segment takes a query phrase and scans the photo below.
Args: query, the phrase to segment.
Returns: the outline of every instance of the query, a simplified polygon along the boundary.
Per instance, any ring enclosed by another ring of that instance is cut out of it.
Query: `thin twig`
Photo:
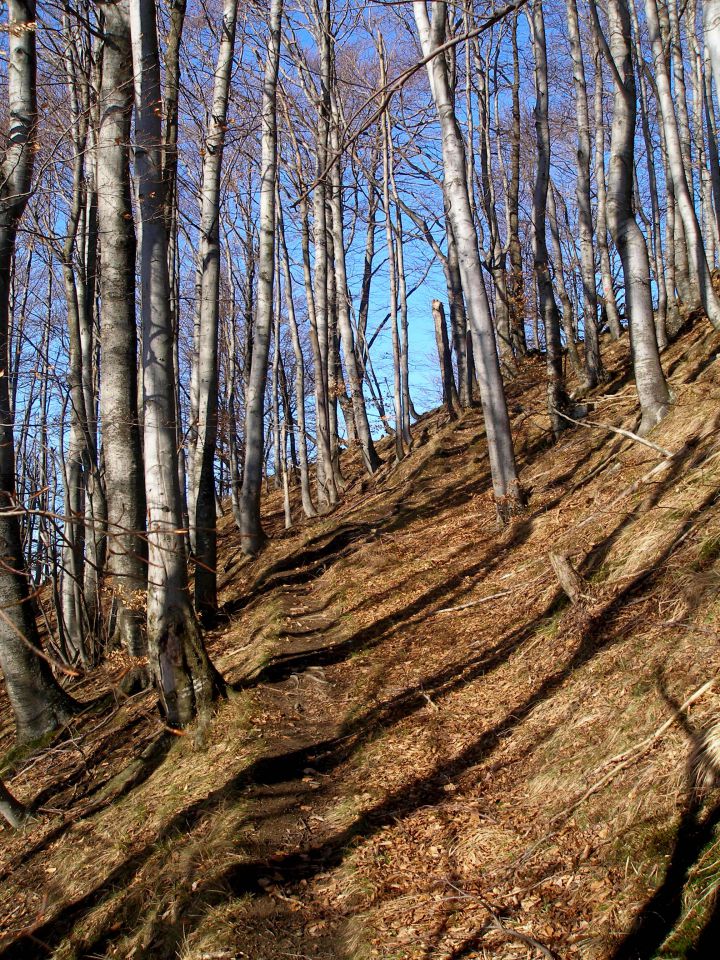
[[[491,600],[508,595],[511,592],[506,590],[501,592],[495,593],[475,601],[470,602],[460,605],[441,609],[437,611],[432,615],[437,615],[446,613],[459,611],[480,605]]]
[[[556,955],[548,948],[538,941],[528,935],[504,925],[499,917],[486,901],[480,895],[472,895],[458,887],[445,877],[444,882],[459,894],[459,898],[475,901],[481,904],[491,917],[492,926],[497,930],[506,936],[515,938],[538,951],[549,960],[557,960]]]

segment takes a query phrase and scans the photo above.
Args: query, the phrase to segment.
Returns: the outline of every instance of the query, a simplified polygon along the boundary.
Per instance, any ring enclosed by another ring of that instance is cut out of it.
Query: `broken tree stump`
[[[565,555],[551,551],[549,557],[553,570],[562,589],[572,603],[576,603],[586,595],[587,581],[578,573]]]

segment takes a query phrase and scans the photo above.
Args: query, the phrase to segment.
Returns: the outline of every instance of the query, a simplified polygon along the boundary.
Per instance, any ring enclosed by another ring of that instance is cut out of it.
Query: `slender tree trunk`
[[[652,220],[651,226],[653,263],[657,286],[658,304],[655,319],[657,340],[661,350],[667,346],[667,286],[663,261],[660,205],[655,162],[655,150],[650,127],[649,104],[645,63],[642,53],[639,24],[637,16],[635,0],[630,0],[629,4],[635,49],[636,61],[638,65],[638,78],[640,97],[641,124],[645,146],[646,162],[648,174],[648,190],[651,198]]]
[[[567,425],[561,414],[566,408],[568,401],[564,382],[560,328],[560,318],[555,300],[549,266],[546,238],[546,215],[550,165],[550,142],[548,112],[548,93],[545,27],[541,0],[534,0],[528,16],[532,31],[532,39],[535,62],[535,75],[536,95],[535,118],[537,149],[537,166],[533,200],[534,266],[538,293],[539,309],[544,321],[547,375],[548,407],[553,433],[556,438]]]
[[[436,56],[427,64],[430,84],[441,124],[444,174],[449,209],[458,250],[463,289],[473,332],[475,362],[485,420],[493,488],[500,522],[505,521],[523,502],[517,474],[509,419],[497,352],[494,329],[483,279],[476,228],[470,205],[463,142],[453,106],[446,61],[443,56]],[[413,7],[425,57],[444,43],[447,11],[445,2],[434,3],[432,23],[429,18],[425,0],[415,0]]]
[[[576,339],[577,335],[577,325],[575,312],[568,290],[565,278],[565,268],[560,236],[560,230],[553,185],[550,181],[547,197],[547,224],[549,228],[553,258],[555,284],[557,288],[561,307],[560,312],[561,324],[565,334],[566,346],[569,359],[579,383],[579,389],[582,394],[590,389],[586,371],[581,361]]]
[[[304,358],[300,341],[294,303],[292,279],[284,229],[284,219],[280,197],[278,192],[277,203],[278,242],[280,246],[280,260],[283,274],[288,323],[295,360],[295,389],[298,436],[298,449],[300,472],[301,498],[304,512],[307,518],[315,516],[316,512],[312,499],[310,487],[305,409],[305,375]]]
[[[614,290],[607,235],[607,198],[605,164],[605,129],[603,103],[603,83],[602,60],[598,37],[594,34],[596,47],[595,52],[595,81],[594,104],[595,140],[595,174],[597,193],[597,228],[596,232],[599,255],[604,308],[611,336],[616,340],[622,336],[622,330]]]
[[[393,235],[390,193],[391,169],[392,158],[390,144],[392,133],[389,114],[386,110],[381,120],[383,127],[383,192],[382,197],[388,259],[389,283],[389,308],[392,346],[393,368],[393,391],[395,451],[396,461],[401,462],[405,456],[405,450],[403,438],[403,418],[400,364],[400,343],[398,333],[397,258]],[[386,85],[386,64],[384,44],[380,38],[378,49],[380,61],[380,74],[381,88]]]
[[[330,204],[332,211],[332,241],[334,257],[337,313],[338,328],[343,348],[344,364],[349,383],[352,406],[352,415],[365,469],[371,475],[381,464],[373,443],[362,387],[362,378],[359,370],[349,310],[349,294],[346,267],[343,221],[342,176],[339,159],[330,169]],[[339,154],[338,126],[339,122],[338,112],[334,109],[332,119],[331,149],[334,155]]]
[[[456,415],[453,403],[453,375],[444,308],[442,301],[435,299],[432,303],[432,310],[441,376],[443,403],[451,419],[455,419]]]
[[[566,0],[566,4],[575,96],[577,128],[577,167],[576,186],[583,295],[583,325],[585,344],[585,364],[588,388],[592,388],[605,378],[600,351],[597,317],[597,296],[590,183],[591,169],[590,165],[591,147],[589,112],[585,70],[580,33],[577,0]]]
[[[193,458],[194,473],[192,486],[195,558],[195,607],[202,617],[213,617],[217,610],[217,551],[215,461],[218,427],[218,349],[220,278],[220,185],[230,83],[233,63],[238,4],[238,0],[224,0],[219,53],[215,73],[212,108],[204,143],[201,197],[201,215],[199,249],[200,268],[199,340],[197,358],[197,438]]]
[[[258,272],[257,303],[250,374],[246,399],[245,444],[245,459],[241,497],[241,521],[242,551],[254,557],[261,548],[264,538],[260,520],[260,501],[264,447],[264,402],[272,322],[275,255],[275,209],[277,149],[277,122],[276,95],[280,50],[280,34],[283,4],[281,0],[272,0],[270,11],[268,48],[265,71],[262,108],[262,149],[260,205],[260,246]]]
[[[148,518],[148,570],[147,625],[149,660],[167,720],[173,726],[185,726],[197,716],[206,716],[221,681],[208,659],[190,599],[182,520],[182,505],[178,477],[176,411],[173,354],[173,337],[167,252],[168,243],[163,212],[163,192],[161,158],[162,133],[160,106],[162,102],[155,4],[146,0],[130,0],[130,15],[136,109],[135,128],[136,138],[135,155],[142,232],[140,266],[142,287],[145,481]]]
[[[447,241],[447,257],[444,267],[448,297],[452,341],[455,354],[458,376],[458,390],[461,408],[466,409],[472,405],[472,387],[473,375],[471,357],[471,343],[468,326],[457,247],[447,203],[445,199],[445,229]]]
[[[510,144],[510,170],[508,182],[508,247],[510,260],[509,297],[512,342],[515,356],[523,356],[527,351],[525,331],[525,304],[522,250],[519,234],[520,147],[521,135],[520,90],[520,74],[517,32],[518,14],[514,13],[511,30],[513,69],[513,77],[511,90],[512,102],[512,120]]]

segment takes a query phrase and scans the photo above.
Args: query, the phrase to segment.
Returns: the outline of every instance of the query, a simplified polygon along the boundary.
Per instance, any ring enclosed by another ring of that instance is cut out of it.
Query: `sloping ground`
[[[687,762],[700,731],[720,713],[720,692],[711,685],[719,665],[720,468],[720,337],[698,324],[663,356],[675,396],[674,409],[650,438],[672,457],[603,428],[579,427],[549,445],[540,361],[529,360],[511,389],[511,408],[529,510],[500,535],[495,528],[481,418],[475,411],[451,425],[438,413],[417,424],[417,448],[401,466],[386,465],[372,481],[345,464],[351,484],[338,511],[285,533],[277,494],[270,497],[272,543],[254,564],[243,563],[231,519],[223,521],[223,598],[228,621],[208,638],[214,659],[235,687],[196,746],[191,738],[165,734],[150,696],[135,697],[81,720],[65,739],[16,763],[9,785],[24,800],[36,800],[44,816],[22,835],[1,834],[0,901],[3,958],[330,958],[593,958],[714,957],[720,952],[718,793],[699,799],[691,792]],[[611,379],[595,399],[591,421],[633,429],[636,402],[623,344],[607,346]],[[568,602],[551,568],[549,551],[568,555],[585,579],[577,603]],[[75,688],[82,699],[117,684],[125,666],[119,660]]]

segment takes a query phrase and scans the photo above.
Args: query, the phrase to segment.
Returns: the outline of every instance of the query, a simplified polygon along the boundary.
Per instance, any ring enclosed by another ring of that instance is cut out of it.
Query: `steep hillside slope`
[[[338,511],[285,533],[278,495],[270,496],[266,522],[274,537],[257,562],[244,562],[231,518],[223,520],[223,624],[209,637],[212,654],[234,688],[196,744],[165,732],[148,694],[122,700],[80,720],[70,735],[31,757],[16,759],[8,783],[23,800],[35,799],[44,816],[22,835],[1,834],[0,956],[7,958],[351,958],[583,957],[594,958],[710,957],[720,941],[718,793],[699,798],[690,789],[688,761],[702,729],[720,714],[720,693],[711,683],[720,665],[718,588],[720,548],[720,337],[698,324],[663,355],[676,402],[647,445],[602,427],[580,426],[550,445],[540,360],[528,360],[509,393],[528,510],[499,535],[495,527],[481,417],[473,411],[453,425],[437,412],[416,425],[417,447],[405,462],[367,480],[347,461],[348,490]],[[607,347],[611,380],[595,397],[590,422],[633,429],[636,405],[625,342]],[[572,604],[552,571],[550,552],[567,556],[582,576]],[[76,688],[85,699],[118,682],[124,668],[120,659]]]

